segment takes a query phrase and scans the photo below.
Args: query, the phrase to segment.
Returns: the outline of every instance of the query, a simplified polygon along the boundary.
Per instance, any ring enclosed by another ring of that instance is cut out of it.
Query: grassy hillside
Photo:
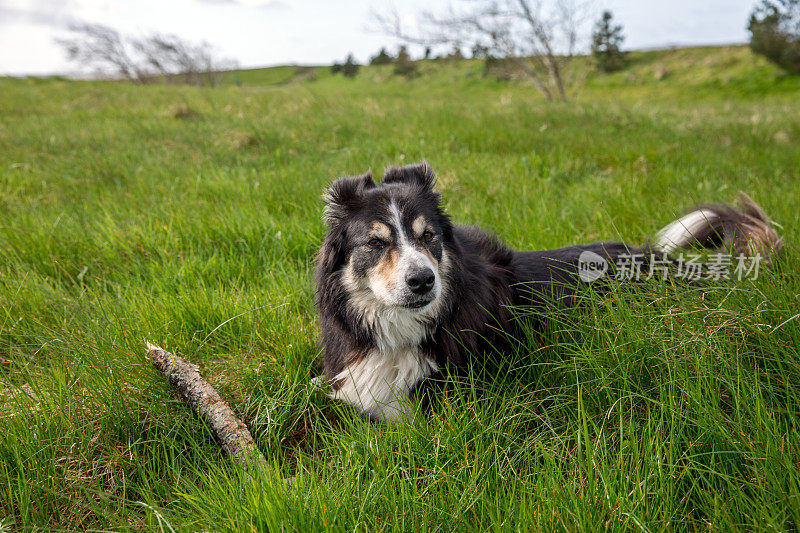
[[[285,67],[241,72],[222,88],[140,87],[118,83],[0,78],[0,529],[333,530],[529,530],[796,529],[800,520],[800,356],[798,242],[800,235],[800,85],[739,47],[636,53],[629,71],[588,79],[576,102],[545,104],[528,85],[485,79],[477,62],[423,65],[424,75],[411,81],[392,77],[388,68],[365,68],[355,80]],[[480,224],[517,248],[543,248],[602,239],[642,241],[695,201],[730,201],[739,189],[749,192],[778,222],[788,248],[772,270],[751,281],[714,283],[702,294],[664,284],[589,300],[579,313],[553,312],[501,362],[499,375],[474,369],[470,379],[460,381],[424,423],[407,428],[372,423],[308,390],[318,352],[311,269],[323,233],[320,193],[332,178],[426,158],[438,172],[440,189],[456,222]],[[248,423],[273,468],[250,479],[228,463],[210,436],[144,358],[145,338],[194,361]],[[657,81],[658,68],[671,73]]]
[[[722,46],[716,47],[681,48],[628,53],[628,68],[612,74],[604,74],[591,69],[586,75],[588,58],[577,57],[566,76],[584,79],[574,90],[580,99],[618,98],[623,95],[627,99],[665,96],[694,99],[700,96],[713,99],[794,94],[800,89],[800,77],[788,75],[761,57],[755,55],[745,46]],[[491,87],[524,85],[523,82],[504,83],[485,78],[483,60],[448,61],[444,60],[418,61],[420,78],[410,82],[392,75],[393,66],[370,66],[361,70],[359,80],[385,84],[395,82],[406,88],[421,85],[430,89],[451,87],[453,83]],[[321,81],[330,81],[330,67],[282,67],[246,70],[231,73],[225,78],[225,83],[251,87],[264,87],[306,82],[311,78]]]

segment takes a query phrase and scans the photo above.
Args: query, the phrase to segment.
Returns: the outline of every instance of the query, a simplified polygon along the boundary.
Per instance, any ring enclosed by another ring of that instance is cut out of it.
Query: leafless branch
[[[466,43],[478,44],[486,49],[488,58],[501,58],[512,64],[549,100],[556,96],[561,99],[567,99],[569,82],[565,73],[566,67],[577,52],[580,42],[589,0],[475,0],[459,2],[460,8],[450,7],[440,12],[424,11],[418,14],[416,32],[403,26],[400,14],[394,8],[383,14],[375,13],[372,17],[378,29],[391,36],[406,43],[430,46],[446,44],[460,46]]]
[[[94,24],[81,23],[69,27],[74,37],[57,41],[64,49],[69,60],[78,63],[83,67],[91,67],[99,72],[142,83],[161,81],[199,85],[218,85],[222,71],[236,68],[235,61],[218,58],[209,43],[193,44],[173,35],[152,34],[138,39],[124,36],[110,27]]]
[[[77,23],[70,26],[70,31],[76,36],[68,39],[58,39],[57,43],[63,47],[69,60],[85,67],[90,66],[102,72],[108,72],[126,79],[141,81],[145,76],[131,54],[130,47],[124,38],[115,29],[99,24]]]

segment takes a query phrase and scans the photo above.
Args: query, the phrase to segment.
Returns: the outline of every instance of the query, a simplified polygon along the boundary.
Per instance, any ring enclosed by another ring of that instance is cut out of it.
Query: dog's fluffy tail
[[[729,252],[736,255],[754,256],[758,253],[767,262],[781,251],[783,240],[772,227],[770,219],[760,207],[745,193],[739,192],[738,209],[724,204],[708,204],[695,207],[692,211],[660,230],[656,235],[652,247],[656,250],[669,254],[686,247],[697,246]]]

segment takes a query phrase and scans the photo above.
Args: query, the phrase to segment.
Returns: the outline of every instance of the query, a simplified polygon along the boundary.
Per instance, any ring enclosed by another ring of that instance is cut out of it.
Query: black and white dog
[[[324,353],[321,379],[329,384],[331,397],[349,403],[359,411],[377,419],[411,421],[416,410],[414,389],[447,366],[456,367],[465,363],[469,354],[477,354],[500,333],[514,332],[514,309],[543,306],[572,292],[583,283],[579,271],[580,261],[588,256],[612,264],[622,254],[667,254],[692,244],[766,256],[780,249],[781,241],[761,209],[745,196],[740,210],[724,205],[709,205],[698,208],[659,231],[654,243],[632,248],[619,242],[603,242],[542,251],[515,252],[477,228],[454,225],[441,207],[431,168],[425,163],[387,170],[380,185],[375,183],[370,173],[336,180],[327,191],[324,218],[329,230],[317,258],[316,275],[318,308]]]

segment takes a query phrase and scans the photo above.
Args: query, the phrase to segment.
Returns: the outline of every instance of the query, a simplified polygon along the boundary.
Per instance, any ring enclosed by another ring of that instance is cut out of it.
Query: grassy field
[[[355,81],[288,67],[236,73],[225,87],[210,89],[28,79],[0,79],[0,529],[331,530],[796,530],[800,524],[800,279],[797,244],[800,239],[800,79],[783,76],[743,48],[706,48],[634,54],[630,71],[588,79],[576,102],[546,104],[530,86],[484,79],[479,62],[425,63],[419,79],[396,79],[387,68],[364,68]],[[319,353],[311,270],[323,233],[320,193],[333,177],[424,159],[437,171],[447,207],[457,222],[480,224],[516,248],[543,248],[616,237],[638,243],[697,201],[729,201],[739,188],[751,194],[779,224],[788,246],[774,268],[754,281],[714,283],[705,292],[676,290],[667,284],[590,299],[580,312],[548,314],[543,333],[532,332],[502,361],[499,375],[474,368],[422,425],[395,427],[369,422],[307,389]],[[272,468],[251,478],[229,464],[210,435],[145,359],[145,338],[192,359],[248,423]]]

